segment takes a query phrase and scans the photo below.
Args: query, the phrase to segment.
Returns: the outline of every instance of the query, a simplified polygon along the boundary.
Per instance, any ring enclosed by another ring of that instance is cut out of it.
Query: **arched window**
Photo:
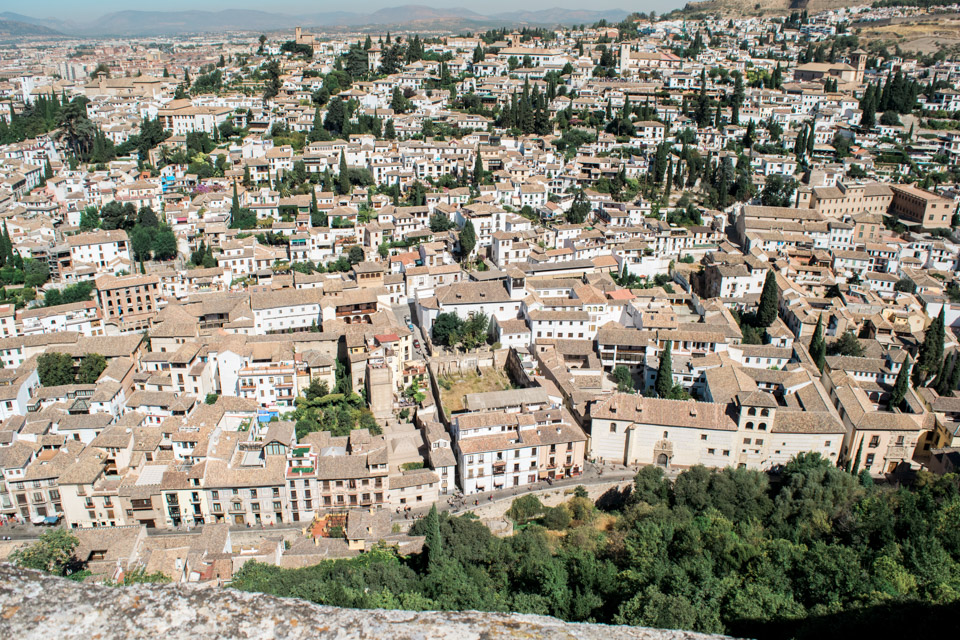
[[[768,428],[767,427],[766,423],[761,423],[758,425],[758,429],[762,431],[764,431]]]
[[[757,415],[756,414],[756,408],[754,407],[750,407],[747,414],[751,416]]]
[[[754,423],[752,422],[747,422],[745,426],[746,426],[746,429],[751,430],[755,429],[754,428]]]
[[[760,415],[765,417],[769,415],[769,409],[765,408],[763,410],[762,408]]]

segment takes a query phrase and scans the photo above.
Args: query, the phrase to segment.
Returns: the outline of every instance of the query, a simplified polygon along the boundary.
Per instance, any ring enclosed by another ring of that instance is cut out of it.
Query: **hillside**
[[[751,16],[788,14],[792,11],[798,11],[806,9],[811,14],[828,10],[860,4],[868,4],[864,2],[845,2],[841,0],[705,0],[701,2],[689,2],[683,9],[683,13],[718,13],[731,16]]]
[[[61,33],[51,28],[39,25],[18,21],[0,18],[0,37],[9,36],[51,36],[62,35]]]

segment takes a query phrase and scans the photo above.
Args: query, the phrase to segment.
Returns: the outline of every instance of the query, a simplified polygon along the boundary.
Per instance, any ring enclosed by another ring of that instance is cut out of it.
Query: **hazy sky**
[[[589,0],[528,0],[520,4],[514,0],[488,0],[482,3],[414,0],[353,0],[346,2],[339,0],[274,0],[267,2],[259,0],[165,0],[160,3],[132,3],[127,0],[26,0],[0,0],[0,11],[9,11],[39,18],[52,18],[83,21],[89,21],[104,13],[131,9],[148,10],[200,10],[217,11],[227,9],[253,9],[283,13],[345,11],[361,13],[373,11],[380,8],[410,4],[418,4],[436,7],[464,7],[486,14],[504,11],[536,10],[554,7],[575,8],[585,8],[596,10],[620,8],[629,11],[651,11],[663,12],[682,6],[687,0]]]

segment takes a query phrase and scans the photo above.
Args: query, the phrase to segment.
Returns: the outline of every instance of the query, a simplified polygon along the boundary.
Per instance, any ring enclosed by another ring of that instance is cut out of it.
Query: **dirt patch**
[[[879,41],[890,47],[899,45],[901,50],[925,54],[931,54],[941,49],[954,49],[960,46],[960,20],[952,19],[947,14],[935,17],[923,16],[912,19],[906,18],[891,23],[874,25],[862,23],[853,28],[862,42]]]
[[[439,376],[437,381],[441,391],[441,403],[448,414],[464,410],[464,399],[466,394],[513,389],[514,385],[504,371],[490,368],[474,372]]]

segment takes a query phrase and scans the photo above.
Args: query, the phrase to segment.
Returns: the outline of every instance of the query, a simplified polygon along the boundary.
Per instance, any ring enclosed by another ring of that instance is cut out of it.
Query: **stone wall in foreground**
[[[640,628],[566,623],[549,617],[471,612],[414,612],[390,610],[356,610],[319,606],[304,601],[218,588],[189,585],[139,585],[117,588],[81,584],[0,563],[0,637],[19,640],[80,639],[138,639],[161,640],[240,639],[327,640],[498,640],[515,638],[561,640],[688,640],[720,638],[701,634]]]

